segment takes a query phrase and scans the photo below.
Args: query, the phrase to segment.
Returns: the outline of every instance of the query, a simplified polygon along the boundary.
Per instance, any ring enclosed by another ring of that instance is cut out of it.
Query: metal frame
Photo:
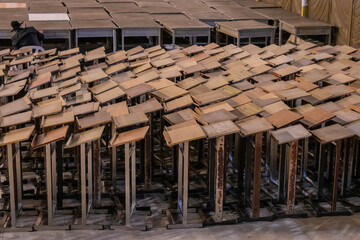
[[[126,49],[125,48],[125,37],[157,37],[157,44],[154,45],[156,45],[160,43],[161,39],[161,28],[121,28],[121,38],[122,50]]]
[[[282,31],[285,31],[289,33],[294,35],[295,37],[294,43],[297,44],[297,38],[298,36],[311,35],[327,35],[328,37],[328,44],[331,45],[332,38],[331,40],[332,27],[330,26],[322,26],[302,27],[298,27],[294,26],[291,24],[286,23],[286,20],[279,20],[279,46],[283,45],[282,44]]]
[[[113,51],[115,52],[117,49],[117,38],[116,29],[111,28],[103,29],[93,28],[95,29],[75,29],[75,47],[78,47],[78,39],[81,38],[86,38],[105,37],[112,37],[113,39]]]

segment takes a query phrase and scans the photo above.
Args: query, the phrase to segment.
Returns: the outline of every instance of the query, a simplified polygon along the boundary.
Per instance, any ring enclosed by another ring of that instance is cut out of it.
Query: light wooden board
[[[307,130],[300,124],[296,124],[298,125],[291,126],[277,130],[273,131],[270,131],[271,134],[279,144],[281,144],[288,143],[293,141],[302,139],[310,137],[312,134]]]
[[[78,128],[81,130],[99,125],[101,125],[106,124],[111,122],[111,115],[106,111],[100,111],[90,115],[86,116],[82,118],[77,118],[77,120]]]
[[[302,117],[301,115],[291,111],[287,109],[283,109],[267,117],[267,119],[271,124],[277,128],[280,128],[297,121],[301,119]]]
[[[162,110],[163,108],[159,101],[154,98],[152,98],[142,103],[129,107],[129,111],[132,112],[140,112],[140,111],[146,114]]]
[[[22,124],[29,122],[30,122],[32,115],[32,111],[28,111],[8,116],[2,118],[1,121],[0,126],[3,127],[7,127]]]
[[[37,135],[33,138],[33,140],[31,144],[31,148],[34,149],[36,149],[44,146],[53,142],[64,140],[66,137],[69,126],[64,126],[43,134]]]
[[[42,128],[55,126],[71,123],[74,121],[74,116],[73,112],[65,112],[63,113],[59,113],[61,114],[45,117],[44,120],[42,122]]]
[[[51,73],[49,72],[47,72],[37,76],[34,82],[32,82],[29,88],[29,90],[36,88],[50,82],[51,80]]]
[[[84,75],[80,76],[80,78],[83,83],[90,83],[99,80],[103,79],[108,78],[108,75],[100,68],[95,68],[95,69],[87,71],[82,73]]]
[[[100,103],[98,102],[91,102],[83,104],[76,106],[72,106],[66,110],[69,111],[73,112],[74,116],[82,115],[91,113],[96,112],[100,109],[99,108]]]
[[[360,137],[360,121],[356,121],[356,122],[351,123],[347,125],[346,124],[346,128],[347,128],[351,131],[356,135],[358,136],[356,137]]]
[[[109,144],[109,147],[114,147],[124,145],[124,144],[134,142],[139,141],[145,138],[145,136],[149,129],[149,126],[144,126],[146,127],[139,128],[132,130],[120,133],[115,135]]]
[[[237,116],[228,111],[227,111],[224,109],[220,109],[206,114],[198,115],[195,117],[196,119],[197,120],[204,125],[210,124],[212,123],[224,121],[229,120],[233,121],[237,119]]]
[[[335,115],[325,110],[320,107],[315,107],[315,108],[311,110],[304,113],[303,112],[303,117],[304,117],[301,121],[301,122],[309,127],[313,127],[318,125],[335,117]]]
[[[216,138],[216,137],[229,135],[234,133],[239,132],[239,128],[231,121],[229,120],[225,120],[227,121],[216,122],[202,127],[204,131],[209,138]]]
[[[28,140],[32,133],[35,127],[36,126],[31,126],[23,128],[14,130],[13,130],[1,135],[0,140],[0,146],[2,146],[13,143],[20,142]]]
[[[99,94],[103,92],[107,91],[119,85],[111,79],[96,85],[88,89],[94,94]]]
[[[4,105],[0,106],[0,116],[2,116],[2,117],[17,113],[25,111],[30,109],[30,106],[31,102],[26,96],[24,97],[11,102]]]
[[[65,148],[70,148],[78,146],[84,143],[88,143],[92,141],[94,141],[100,138],[102,134],[105,127],[106,126],[103,126],[96,128],[82,132],[76,134],[72,134],[69,138],[65,146]]]
[[[109,90],[97,95],[95,95],[95,98],[101,103],[105,103],[112,100],[119,98],[125,95],[125,92],[118,87],[116,87]]]
[[[34,105],[32,109],[33,111],[33,117],[35,118],[43,116],[50,115],[58,113],[62,111],[62,103],[59,99],[58,101],[51,102],[47,104],[38,105]]]
[[[188,108],[186,109],[169,114],[167,114],[163,116],[166,121],[173,125],[178,124],[191,120],[195,119],[196,114],[192,109]]]
[[[151,94],[157,98],[162,101],[168,101],[186,94],[189,92],[187,91],[174,85],[166,88],[161,89],[157,91],[152,92]]]
[[[91,93],[89,92],[82,94],[75,97],[71,99],[66,101],[66,105],[69,106],[83,103],[88,102],[90,102],[92,99]]]
[[[59,87],[53,86],[55,87],[51,87],[39,90],[31,91],[30,94],[30,98],[33,100],[39,99],[56,95],[59,93],[58,88]]]
[[[179,108],[182,108],[187,107],[193,104],[194,103],[190,95],[185,95],[185,96],[169,101],[164,103],[164,108],[166,112],[174,111],[175,110]]]
[[[145,114],[146,113],[140,112],[131,112],[131,113],[124,115],[118,115],[112,116],[112,119],[117,129],[118,128],[122,128],[131,126],[148,122],[149,120]]]
[[[201,139],[206,137],[206,135],[201,127],[197,124],[192,124],[194,125],[187,126],[180,128],[173,129],[168,131],[166,127],[163,134],[167,144],[169,147],[172,146],[185,142],[190,141]]]
[[[270,122],[268,122],[265,118],[261,118],[255,117],[254,118],[247,120],[242,121],[236,124],[239,128],[240,130],[240,134],[245,137],[251,135],[262,132],[265,132],[269,130],[273,129],[273,127]]]
[[[347,128],[342,126],[338,124],[334,124],[334,125],[329,126],[318,129],[311,131],[315,138],[322,144],[344,139],[354,136],[354,133]]]

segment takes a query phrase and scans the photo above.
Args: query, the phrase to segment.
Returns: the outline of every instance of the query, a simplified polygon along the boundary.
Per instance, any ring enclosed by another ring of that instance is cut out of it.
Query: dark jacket
[[[41,46],[41,42],[44,38],[44,35],[37,30],[33,27],[29,27],[25,28],[22,28],[18,29],[16,33],[12,38],[11,40],[13,45],[15,49],[18,49],[25,46]]]

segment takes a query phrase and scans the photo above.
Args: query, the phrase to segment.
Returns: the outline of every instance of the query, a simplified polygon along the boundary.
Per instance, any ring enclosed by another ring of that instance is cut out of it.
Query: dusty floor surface
[[[164,228],[156,228],[149,231],[127,230],[123,229],[119,230],[94,230],[48,231],[5,233],[1,233],[1,239],[32,239],[36,240],[65,239],[84,239],[88,240],[95,239],[127,239],[152,239],[156,240],[169,239],[199,239],[210,240],[214,239],[239,240],[243,239],[270,240],[288,240],[292,239],[301,240],[329,240],[338,239],[343,240],[347,239],[356,240],[360,239],[360,214],[345,217],[329,217],[301,219],[284,219],[271,222],[257,222],[234,225],[210,227],[199,229],[173,230],[168,230]]]

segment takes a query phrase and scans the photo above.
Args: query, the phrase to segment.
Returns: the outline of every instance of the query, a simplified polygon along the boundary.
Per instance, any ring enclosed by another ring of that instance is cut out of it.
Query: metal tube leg
[[[80,164],[81,172],[81,197],[82,215],[82,225],[86,225],[86,217],[87,213],[86,200],[86,158],[85,143],[84,143],[80,145],[80,156],[81,160]]]
[[[279,44],[277,45],[281,46],[282,44],[282,24],[280,21],[279,26]]]
[[[129,143],[126,143],[125,146],[125,204],[126,218],[126,222],[125,220],[126,225],[130,225],[130,196],[131,198],[130,191],[130,154]]]
[[[16,167],[16,175],[17,195],[18,205],[22,203],[22,169],[20,152],[21,150],[20,143],[18,142],[16,143],[15,144],[15,149]]]
[[[45,147],[45,155],[46,175],[46,179],[47,197],[47,201],[48,221],[48,225],[52,225],[53,221],[53,212],[52,191],[52,166],[51,149],[51,145],[49,144],[48,143]]]
[[[215,221],[218,222],[222,221],[223,210],[224,190],[224,175],[225,149],[225,138],[226,137],[223,136],[216,138],[216,179],[215,183],[216,187],[215,212]]]
[[[341,146],[341,140],[340,140],[336,142],[336,152],[335,161],[334,172],[333,187],[331,205],[331,211],[334,212],[336,211],[336,207],[338,191],[338,187],[339,169],[340,162]]]
[[[56,165],[56,144],[52,142],[51,147],[53,149],[51,153],[51,158],[52,164],[51,162],[52,174],[52,189],[53,195],[52,193],[53,199],[54,202],[56,198],[57,200],[57,183],[56,178],[57,180]],[[54,209],[53,207],[53,211],[54,213]],[[54,204],[53,205],[54,207]]]
[[[295,141],[291,142],[289,165],[288,176],[288,182],[287,203],[287,209],[288,213],[293,214],[294,212],[295,199],[296,189],[296,172],[297,168],[298,148],[298,141]]]
[[[15,228],[16,226],[16,208],[15,189],[14,169],[12,150],[12,144],[8,144],[7,147],[7,156],[8,164],[9,180],[10,196],[10,200],[11,220],[11,228]]]
[[[179,144],[178,149],[178,207],[180,212],[183,213],[183,156],[181,148],[181,144]]]
[[[253,194],[252,201],[253,199],[252,213],[252,217],[255,218],[259,218],[260,214],[260,198],[261,178],[261,168],[262,138],[262,133],[257,133],[255,136],[255,140],[254,159],[254,163],[253,190]]]
[[[78,41],[77,30],[75,30],[75,47],[78,47]]]
[[[175,47],[175,33],[172,33],[172,45],[174,49]]]
[[[125,48],[125,39],[123,31],[122,33],[122,37],[121,35],[122,41],[122,50],[126,49]]]
[[[188,216],[188,173],[189,155],[189,142],[185,142],[184,144],[184,148],[183,152],[184,156],[183,155],[184,164],[183,169],[184,169],[183,173],[184,173],[183,197],[183,224],[187,224]]]
[[[117,49],[117,38],[116,31],[114,28],[113,33],[113,51],[114,53]]]
[[[92,156],[92,149],[91,144],[89,144],[88,149],[87,157],[88,171],[88,205],[87,209],[90,209],[91,205],[92,207],[93,191],[93,178],[92,163],[93,165]]]
[[[133,147],[131,157],[131,193],[131,203],[132,201],[131,208],[131,213],[132,213],[135,207],[136,203],[136,142],[133,142]]]
[[[115,147],[114,146],[111,150],[111,156],[112,166],[111,170],[112,174],[111,173],[112,178],[113,192],[116,193],[116,184],[117,166],[117,155],[116,157],[117,152],[117,148]],[[112,124],[111,136],[112,135],[113,137],[116,132],[116,129],[114,124]]]

